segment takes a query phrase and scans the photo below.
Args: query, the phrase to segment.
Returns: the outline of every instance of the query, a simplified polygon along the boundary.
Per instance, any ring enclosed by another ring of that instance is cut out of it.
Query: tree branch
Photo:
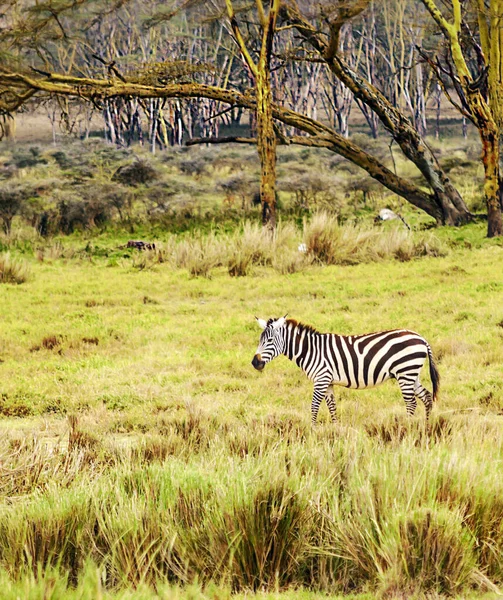
[[[50,78],[36,79],[20,73],[10,73],[0,70],[0,85],[9,86],[24,86],[24,93],[32,95],[37,92],[44,92],[69,96],[78,96],[92,101],[114,97],[161,98],[209,98],[235,106],[241,106],[249,110],[256,111],[256,100],[253,95],[197,83],[171,84],[161,87],[148,86],[115,80],[96,80],[65,75],[51,74]],[[396,175],[373,156],[339,134],[330,127],[292,110],[273,104],[272,113],[275,119],[287,125],[309,133],[311,137],[295,136],[288,138],[291,143],[307,146],[323,147],[346,158],[366,171],[372,177],[394,192],[435,218],[438,222],[442,222],[442,214],[435,205],[433,197],[414,184]]]
[[[237,143],[242,144],[257,145],[257,138],[251,138],[235,136],[223,136],[221,137],[192,138],[187,141],[185,145],[189,146],[201,144],[218,144]]]
[[[227,11],[234,37],[242,55],[244,59],[250,70],[255,77],[257,76],[257,67],[247,48],[246,44],[240,30],[235,14],[232,2],[232,0],[225,0],[226,2]]]

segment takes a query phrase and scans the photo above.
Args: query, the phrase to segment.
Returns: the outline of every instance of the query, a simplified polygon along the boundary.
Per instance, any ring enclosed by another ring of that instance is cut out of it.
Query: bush
[[[252,202],[252,199],[258,190],[256,183],[256,179],[250,175],[242,171],[238,171],[226,179],[218,183],[217,187],[225,192],[225,197],[224,201],[229,205],[233,205],[236,195],[241,201],[241,206],[243,209],[248,208]]]
[[[186,175],[194,176],[199,177],[205,173],[206,169],[206,164],[205,160],[201,157],[194,157],[194,158],[182,161],[178,165],[180,171]]]
[[[116,181],[123,184],[131,186],[136,186],[140,184],[145,184],[157,179],[159,176],[158,172],[147,162],[138,158],[131,164],[119,167],[112,177],[112,181]]]
[[[10,164],[14,164],[18,168],[34,167],[40,164],[47,164],[47,160],[40,155],[40,149],[37,147],[32,147],[28,149],[20,148],[13,152],[12,160]]]
[[[339,212],[342,206],[342,193],[341,195],[342,182],[340,178],[336,176],[329,176],[321,174],[312,170],[302,173],[296,173],[280,183],[280,190],[292,193],[295,199],[294,206],[303,210],[324,209],[333,212]]]
[[[13,217],[18,214],[29,197],[35,193],[31,186],[27,185],[13,183],[9,181],[0,185],[0,218],[3,230],[6,234],[10,234]]]
[[[58,200],[57,212],[51,212],[45,211],[40,218],[38,229],[42,235],[46,235],[46,231],[52,232],[59,231],[69,234],[78,229],[90,229],[104,225],[111,220],[115,209],[122,221],[128,198],[128,191],[120,186],[109,184],[101,184],[95,183],[84,186],[76,186],[71,190],[59,190],[55,195],[55,199]]]
[[[74,160],[70,157],[63,151],[57,151],[51,154],[54,159],[60,168],[60,169],[64,170],[69,169],[75,166]]]

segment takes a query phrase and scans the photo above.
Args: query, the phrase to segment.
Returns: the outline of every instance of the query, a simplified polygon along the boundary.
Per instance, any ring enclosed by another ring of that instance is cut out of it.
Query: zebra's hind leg
[[[423,403],[425,407],[426,415],[426,420],[428,420],[432,409],[433,401],[432,395],[420,382],[417,378],[414,388],[415,396],[420,399]]]
[[[312,397],[311,411],[312,425],[315,426],[316,425],[319,408],[321,403],[325,397],[329,383],[329,382],[322,380],[316,380],[314,384],[313,399]]]
[[[405,401],[407,413],[409,416],[413,416],[415,412],[417,406],[417,402],[415,398],[415,390],[414,388],[417,377],[412,378],[405,375],[401,375],[398,381],[404,401]]]
[[[334,392],[332,384],[330,385],[327,390],[325,397],[326,402],[330,413],[331,422],[333,423],[337,421],[336,414],[336,405]]]

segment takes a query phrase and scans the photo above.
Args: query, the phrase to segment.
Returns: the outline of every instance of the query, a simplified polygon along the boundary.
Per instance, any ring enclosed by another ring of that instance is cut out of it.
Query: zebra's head
[[[285,339],[285,330],[286,316],[278,319],[270,319],[266,321],[262,319],[256,318],[259,325],[263,330],[261,335],[256,353],[252,361],[252,365],[259,371],[263,370],[266,364],[284,351]]]

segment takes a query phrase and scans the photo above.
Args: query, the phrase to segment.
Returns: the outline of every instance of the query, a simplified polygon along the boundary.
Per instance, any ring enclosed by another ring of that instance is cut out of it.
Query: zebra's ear
[[[272,328],[277,329],[283,326],[285,322],[286,318],[284,317],[282,317],[275,321]]]
[[[257,317],[255,317],[257,321],[257,322],[262,329],[265,329],[267,326],[267,322],[263,319],[261,319]]]

